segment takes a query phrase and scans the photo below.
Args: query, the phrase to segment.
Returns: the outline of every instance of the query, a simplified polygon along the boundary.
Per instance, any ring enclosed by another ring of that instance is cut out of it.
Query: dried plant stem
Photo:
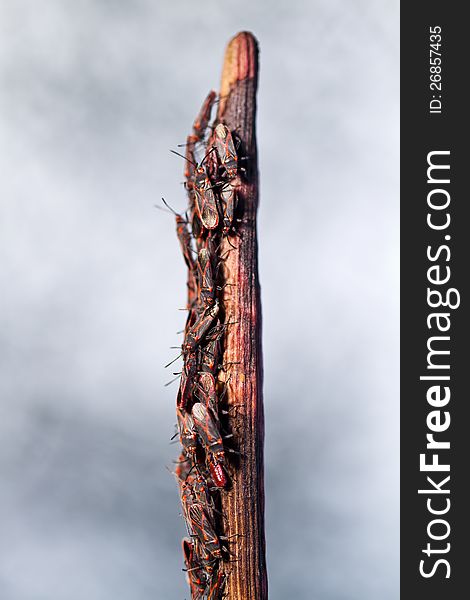
[[[258,72],[258,46],[253,34],[241,32],[231,40],[226,51],[222,76],[217,121],[225,123],[241,142],[238,152],[241,164],[245,170],[238,193],[238,206],[236,216],[239,220],[235,225],[237,236],[223,237],[219,256],[226,257],[223,264],[225,286],[223,300],[226,323],[234,323],[226,328],[223,363],[227,366],[222,376],[227,380],[227,399],[229,407],[229,425],[240,453],[230,474],[232,484],[230,490],[222,495],[222,509],[226,519],[225,527],[233,557],[227,570],[226,593],[229,600],[267,600],[264,519],[264,484],[263,461],[264,427],[262,385],[261,315],[260,290],[258,274],[256,217],[258,202],[258,175],[255,125]]]

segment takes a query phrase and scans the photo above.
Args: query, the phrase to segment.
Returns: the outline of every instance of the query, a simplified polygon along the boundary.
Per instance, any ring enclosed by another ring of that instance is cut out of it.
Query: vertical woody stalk
[[[267,600],[264,519],[264,485],[263,462],[264,427],[262,384],[261,314],[256,222],[258,202],[258,175],[255,121],[258,74],[258,46],[253,34],[242,31],[231,40],[226,51],[223,68],[217,122],[223,122],[242,141],[237,153],[244,168],[240,186],[237,190],[238,200],[236,230],[238,235],[222,239],[220,255],[226,257],[223,263],[225,287],[223,301],[226,322],[235,323],[227,327],[224,342],[224,364],[231,365],[226,369],[227,399],[230,409],[229,424],[240,453],[236,467],[230,471],[231,489],[222,495],[222,509],[225,516],[226,535],[233,541],[229,544],[234,556],[227,572],[226,592],[228,600]]]

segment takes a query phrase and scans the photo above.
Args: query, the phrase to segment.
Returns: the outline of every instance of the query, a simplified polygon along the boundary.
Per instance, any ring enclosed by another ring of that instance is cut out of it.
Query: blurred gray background
[[[242,28],[255,32],[261,47],[258,130],[261,183],[259,231],[264,330],[266,436],[266,519],[271,600],[389,600],[398,598],[398,39],[398,0],[239,1],[65,0],[0,0],[0,353],[0,600],[175,600],[187,598],[179,541],[184,532],[175,483],[169,472],[178,449],[168,443],[173,432],[176,385],[163,387],[172,375],[162,366],[176,355],[177,333],[184,323],[185,272],[172,217],[154,208],[162,195],[178,210],[185,208],[181,160],[168,152],[183,141],[207,91],[218,86],[224,48],[230,37]]]

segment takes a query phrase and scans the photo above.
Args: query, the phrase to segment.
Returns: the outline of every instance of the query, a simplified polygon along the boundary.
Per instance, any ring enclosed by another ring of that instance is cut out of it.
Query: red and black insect
[[[181,215],[177,214],[175,215],[176,225],[176,231],[185,262],[187,266],[190,271],[194,271],[194,265],[192,243],[191,235],[189,232],[187,225],[187,222]]]
[[[195,499],[202,506],[206,508],[212,520],[213,520],[213,511],[215,507],[214,502],[211,495],[210,496],[208,485],[205,477],[198,471],[191,478],[191,483]]]
[[[224,488],[228,485],[228,481],[222,463],[215,459],[212,455],[208,455],[206,460],[212,480],[216,487],[220,488]]]
[[[220,568],[219,560],[213,558],[204,548],[197,537],[192,539],[186,538],[183,539],[183,552],[185,559],[185,563],[188,574],[188,581],[192,595],[192,600],[200,597],[196,594],[199,594],[204,584],[204,597],[208,599],[216,600],[221,597],[220,593],[222,589],[225,578]],[[193,572],[192,577],[189,571]],[[189,565],[193,565],[192,569]]]
[[[181,443],[187,455],[194,458],[197,450],[198,442],[198,438],[193,419],[190,413],[184,412],[177,408],[177,417]]]
[[[210,247],[204,247],[199,250],[197,263],[199,278],[199,292],[202,305],[211,306],[215,303],[215,289],[212,270],[212,258],[213,254]],[[208,245],[210,245],[210,241],[208,241]]]
[[[204,139],[205,133],[209,123],[212,111],[213,106],[215,102],[216,97],[216,93],[214,91],[210,91],[203,103],[202,107],[193,124],[193,137],[195,141],[203,141]]]
[[[190,305],[195,297],[196,290],[195,267],[195,262],[193,257],[192,238],[188,228],[188,220],[178,213],[162,198],[162,200],[165,205],[175,216],[177,237],[182,251],[183,257],[188,268],[188,286],[190,301]]]
[[[207,595],[207,600],[217,600],[221,597],[221,593],[225,582],[225,577],[221,570],[219,569],[218,573],[214,573],[212,577]]]
[[[228,182],[219,190],[222,205],[223,219],[223,224],[222,235],[227,235],[231,231],[237,202],[237,196],[236,187],[232,183]]]
[[[213,339],[206,339],[206,344],[201,350],[201,370],[207,372],[214,374],[216,373],[219,359],[220,351],[220,339],[221,335],[215,335]]]
[[[176,464],[175,473],[178,482],[185,481],[187,477],[193,469],[193,463],[191,459],[187,456],[184,450],[183,450],[180,455],[178,460]]]
[[[220,449],[220,444],[222,440],[217,438],[220,427],[218,415],[217,396],[215,379],[212,373],[201,371],[198,375],[197,395],[203,405],[207,410],[207,414],[201,414],[201,421],[204,417],[204,426],[200,422],[197,428],[195,424],[193,425],[206,449],[206,461],[212,479],[216,487],[225,488],[228,482],[223,466],[224,454],[221,460]],[[209,438],[213,443],[210,449],[207,442]],[[200,409],[196,407],[197,414],[201,413]]]
[[[213,106],[216,98],[216,94],[214,91],[210,91],[203,103],[199,113],[193,123],[192,132],[187,138],[187,143],[186,141],[188,165],[187,164],[188,171],[184,173],[186,177],[190,177],[189,166],[190,162],[196,163],[194,155],[194,147],[196,143],[204,141],[205,134],[210,120]]]
[[[187,330],[184,342],[182,348],[184,355],[194,352],[210,328],[218,314],[219,310],[219,304],[217,300],[215,300],[214,304],[206,308],[192,326]]]
[[[190,538],[183,538],[182,545],[184,560],[187,574],[187,578],[191,593],[191,600],[203,600],[208,584],[206,575],[201,565],[195,552],[195,547]]]
[[[177,407],[182,410],[186,409],[193,392],[196,378],[198,365],[197,354],[195,351],[188,351],[184,356],[184,362],[181,374],[180,386],[178,391],[177,400]]]
[[[217,228],[219,223],[219,215],[216,198],[214,194],[212,183],[207,170],[204,164],[214,149],[210,149],[199,164],[194,160],[193,143],[189,135],[186,156],[172,150],[171,152],[185,159],[187,164],[185,172],[186,180],[186,187],[188,191],[190,203],[190,209],[192,212],[194,204],[195,211],[205,229],[209,230],[213,230]]]
[[[189,145],[185,156],[184,156],[172,150],[172,152],[185,159],[188,165],[185,171],[186,180],[186,187],[188,190],[190,202],[190,209],[192,209],[192,204],[194,204],[195,211],[205,229],[209,230],[213,230],[217,228],[219,223],[219,215],[216,198],[214,194],[212,183],[207,170],[204,164],[212,151],[212,149],[206,154],[201,162],[197,164]]]
[[[197,558],[204,570],[207,576],[208,581],[209,580],[218,564],[218,560],[213,558],[209,552],[205,548],[201,543],[197,537],[194,537],[194,547]]]
[[[221,165],[224,168],[227,179],[231,180],[237,177],[238,173],[238,158],[233,139],[229,129],[220,122],[216,127],[214,133],[214,146]]]
[[[164,198],[161,198],[166,208],[175,216],[177,237],[179,242],[186,265],[190,270],[194,270],[194,264],[191,234],[188,229],[188,220],[179,213],[178,213],[168,204]]]
[[[202,546],[213,558],[218,559],[222,558],[222,552],[219,538],[215,531],[213,515],[213,508],[210,504],[210,499],[205,481],[200,475],[194,475],[190,474],[184,482],[180,482],[181,498],[184,515],[190,532],[198,538]]]
[[[189,522],[194,533],[204,547],[209,552],[211,556],[218,559],[222,559],[222,552],[219,539],[215,531],[213,523],[204,507],[197,503],[195,504],[190,504],[188,508]]]
[[[191,413],[198,436],[207,452],[209,452],[218,463],[224,463],[225,461],[224,447],[223,446],[222,437],[213,417],[204,404],[198,402],[193,405]]]
[[[203,165],[207,155],[201,163],[196,166],[194,176],[194,198],[196,211],[204,227],[208,230],[213,230],[217,228],[219,224],[219,215],[216,198],[213,190],[213,186],[206,169]]]
[[[238,158],[233,139],[229,129],[224,125],[219,123],[215,129],[214,134],[214,146],[226,180],[222,185],[219,191],[222,206],[223,218],[223,229],[222,234],[227,235],[231,230],[237,202],[237,189],[240,184],[238,173]]]
[[[198,372],[198,382],[196,390],[196,394],[201,401],[211,413],[217,426],[218,426],[218,413],[217,396],[215,379],[213,374],[205,371]]]

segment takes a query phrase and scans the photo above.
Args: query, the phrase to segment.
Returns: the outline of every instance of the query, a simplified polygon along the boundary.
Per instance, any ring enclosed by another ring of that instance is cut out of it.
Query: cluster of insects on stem
[[[223,597],[226,567],[232,556],[227,539],[224,535],[224,516],[221,510],[220,494],[230,487],[228,454],[237,451],[226,442],[233,439],[227,428],[224,401],[229,376],[225,371],[225,384],[218,375],[227,368],[222,363],[224,332],[232,324],[224,311],[222,293],[227,284],[223,280],[223,258],[220,254],[221,241],[226,237],[231,247],[237,240],[235,213],[239,196],[242,172],[235,134],[222,122],[209,127],[212,109],[216,101],[216,94],[212,90],[205,100],[187,139],[185,156],[175,152],[185,159],[185,185],[190,203],[184,216],[175,212],[177,235],[188,271],[188,313],[181,350],[183,362],[176,404],[177,432],[182,448],[175,472],[180,491],[182,510],[188,533],[182,544],[186,572],[192,600],[216,600]]]

